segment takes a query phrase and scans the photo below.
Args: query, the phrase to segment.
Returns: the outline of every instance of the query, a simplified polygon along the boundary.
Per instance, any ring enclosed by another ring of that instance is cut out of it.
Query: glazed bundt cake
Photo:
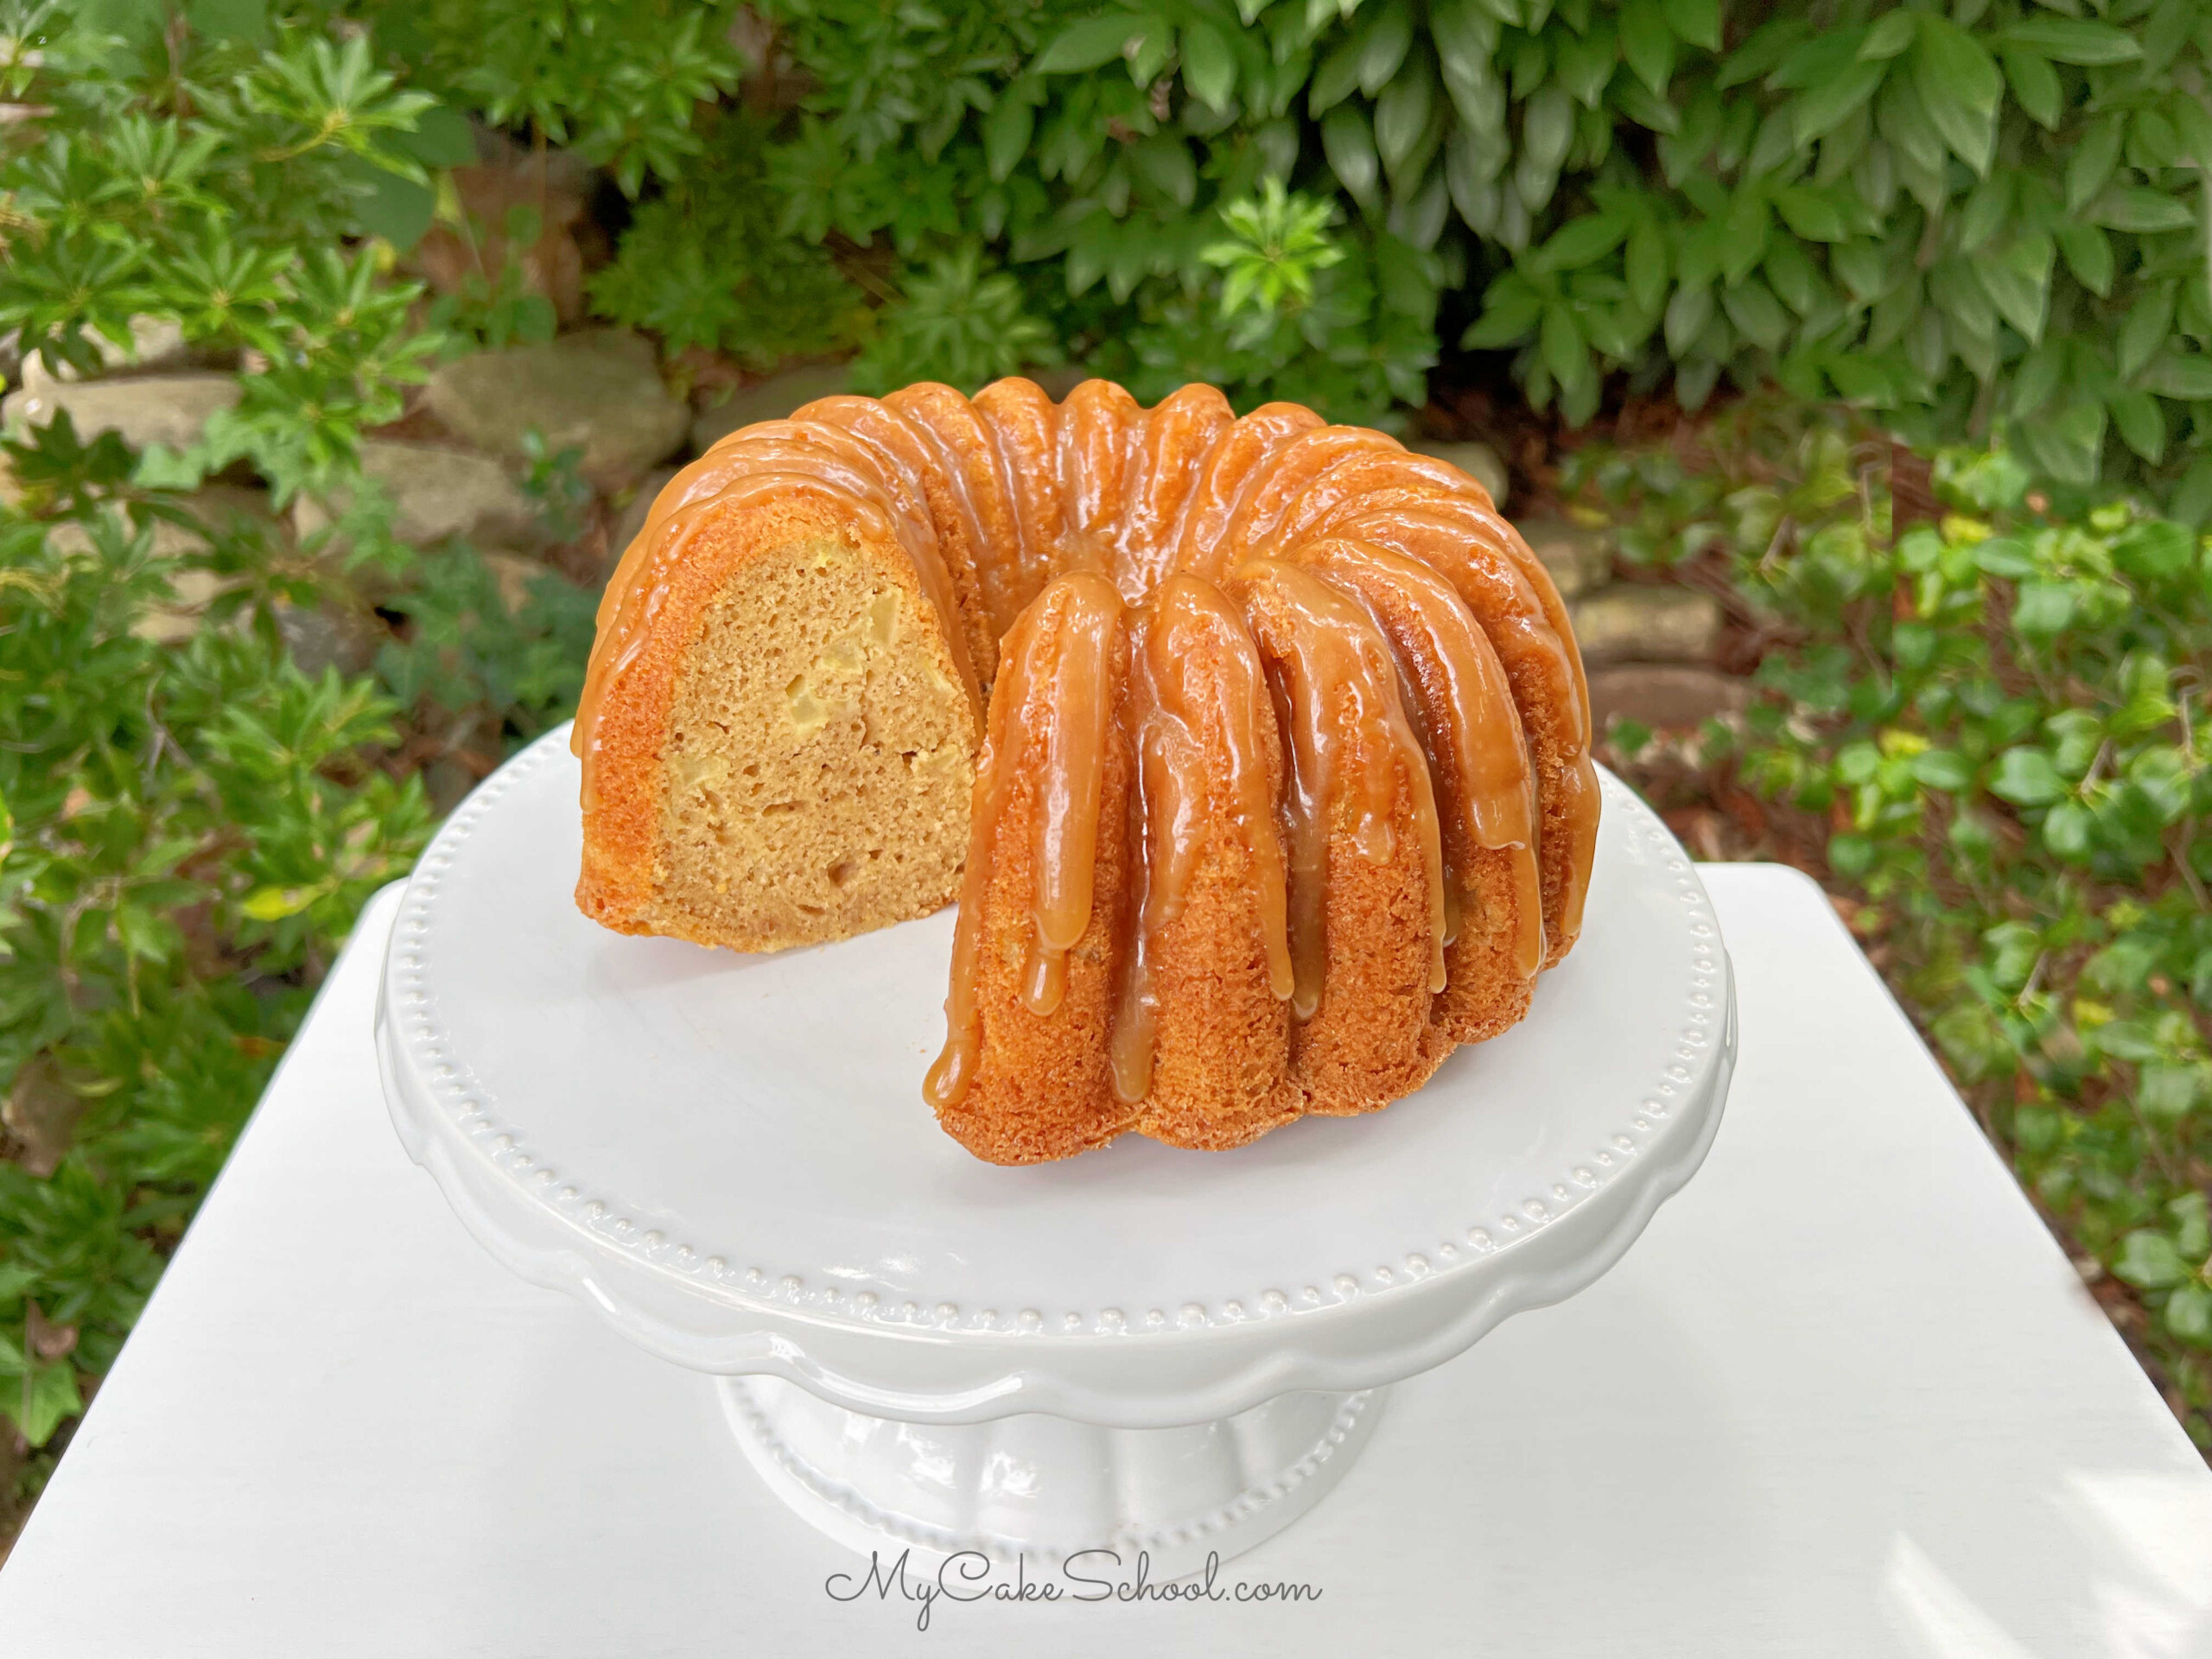
[[[1008,1164],[1061,1158],[1134,1129],[1180,1147],[1234,1147],[1302,1115],[1370,1112],[1418,1088],[1456,1045],[1496,1035],[1524,1015],[1537,973],[1565,955],[1578,934],[1599,809],[1583,671],[1556,588],[1479,484],[1384,435],[1276,403],[1239,418],[1214,388],[1188,385],[1147,412],[1117,385],[1091,380],[1057,405],[1034,384],[1009,378],[969,397],[925,384],[882,399],[834,397],[728,436],[664,490],[608,585],[573,742],[583,762],[582,909],[610,927],[757,951],[836,939],[959,903],[944,1049],[925,1084],[943,1126],[978,1157]]]

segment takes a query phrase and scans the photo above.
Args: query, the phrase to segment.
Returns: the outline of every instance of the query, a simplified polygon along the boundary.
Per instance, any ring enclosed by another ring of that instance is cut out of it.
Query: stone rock
[[[278,631],[296,664],[308,677],[319,677],[327,667],[334,666],[348,677],[366,672],[388,635],[370,616],[332,605],[313,607],[281,602],[275,607]]]
[[[218,597],[234,584],[233,581],[206,569],[188,569],[177,572],[170,578],[170,602],[150,607],[132,622],[130,631],[134,637],[156,644],[181,644],[191,639],[202,626],[206,610]]]
[[[1484,486],[1500,511],[1507,503],[1509,481],[1506,467],[1492,446],[1478,442],[1452,442],[1415,440],[1407,446],[1416,453],[1435,457],[1459,468]]]
[[[448,175],[458,214],[432,225],[408,256],[408,263],[442,296],[463,293],[471,286],[518,275],[525,291],[545,297],[560,324],[573,324],[584,314],[583,276],[586,260],[579,233],[588,233],[588,202],[594,181],[593,169],[573,152],[536,153],[485,136],[480,148],[493,152],[486,160],[453,168]],[[537,238],[527,245],[510,239],[509,230],[523,228],[525,221],[536,221]]]
[[[511,551],[493,550],[481,553],[482,564],[493,574],[501,603],[510,616],[518,615],[529,600],[531,581],[547,573],[547,567],[537,561]]]
[[[1719,639],[1722,617],[1719,603],[1713,595],[1677,587],[1615,584],[1571,601],[1570,618],[1586,664],[1621,662],[1698,663],[1709,659]]]
[[[147,372],[193,366],[191,348],[187,346],[181,325],[175,321],[141,315],[129,320],[130,345],[120,346],[98,333],[89,335],[108,373],[124,372]],[[73,372],[64,370],[58,378],[76,378]]]
[[[474,452],[446,447],[370,439],[360,444],[362,472],[388,490],[395,503],[394,534],[400,542],[426,547],[454,537],[511,543],[527,543],[537,538],[539,514],[536,505],[497,461]],[[295,526],[302,540],[318,534],[332,522],[327,505],[302,495],[294,508]]]
[[[87,331],[86,338],[100,361],[94,377],[169,372],[190,369],[232,371],[238,367],[239,353],[234,349],[188,344],[180,324],[170,319],[139,315],[130,319],[128,344],[118,344],[97,331]],[[20,331],[11,331],[0,340],[0,371],[11,381],[20,378],[27,366],[20,353]],[[30,359],[48,378],[61,383],[76,383],[86,378],[65,362],[49,364],[41,353],[33,353]]]
[[[580,332],[543,344],[471,355],[443,365],[434,374],[425,391],[429,408],[447,427],[479,448],[513,461],[525,455],[524,435],[535,429],[550,449],[582,448],[583,474],[601,489],[619,488],[674,451],[683,442],[689,418],[685,406],[662,382],[652,343],[628,330],[607,328]]]
[[[73,1142],[73,1130],[86,1102],[69,1087],[60,1065],[49,1052],[41,1051],[20,1068],[0,1109],[0,1119],[18,1144],[14,1159],[30,1173],[41,1179],[51,1177]]]
[[[632,499],[622,509],[611,531],[607,548],[607,557],[618,560],[642,529],[653,502],[677,474],[677,468],[664,467],[654,470],[640,482]]]
[[[702,453],[722,436],[744,426],[760,422],[785,418],[796,409],[816,399],[844,392],[850,384],[849,364],[806,365],[786,370],[753,385],[737,389],[721,401],[701,411],[690,423],[690,440],[693,449]]]
[[[238,403],[241,390],[236,378],[221,373],[192,372],[63,382],[49,374],[35,353],[25,361],[22,387],[0,402],[0,423],[43,427],[66,409],[81,438],[89,441],[99,432],[116,430],[132,448],[141,449],[157,442],[179,450],[196,443],[210,416]]]
[[[241,518],[257,520],[264,528],[273,528],[276,522],[265,491],[222,484],[209,484],[177,504],[212,531],[222,534],[233,527],[233,521]],[[150,524],[150,549],[155,559],[178,559],[204,553],[209,546],[208,537],[197,529],[158,518]],[[73,554],[88,553],[94,543],[88,528],[79,522],[67,521],[54,524],[48,532],[49,541],[56,549]]]
[[[1614,718],[1632,720],[1653,729],[1699,728],[1709,718],[1741,712],[1750,701],[1748,682],[1708,668],[1688,664],[1627,663],[1598,669],[1588,675],[1593,729],[1602,734]]]
[[[1558,518],[1535,518],[1516,521],[1516,527],[1551,575],[1561,595],[1570,599],[1605,582],[1611,575],[1611,545],[1607,532]]]

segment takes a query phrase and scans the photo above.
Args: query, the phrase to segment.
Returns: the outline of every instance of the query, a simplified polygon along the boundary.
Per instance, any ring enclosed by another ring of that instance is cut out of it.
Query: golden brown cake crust
[[[836,397],[725,440],[664,491],[608,588],[575,741],[585,760],[585,852],[577,902],[607,926],[755,950],[839,937],[934,909],[964,882],[945,1050],[926,1087],[944,1128],[981,1158],[1013,1164],[1067,1157],[1133,1128],[1179,1147],[1234,1147],[1303,1115],[1370,1112],[1420,1086],[1457,1044],[1491,1037],[1526,1014],[1535,975],[1573,947],[1594,849],[1598,798],[1583,671],[1557,590],[1477,482],[1381,435],[1273,404],[1239,419],[1213,388],[1186,387],[1147,412],[1116,385],[1090,381],[1060,404],[1016,379],[967,397],[927,384],[883,400]]]

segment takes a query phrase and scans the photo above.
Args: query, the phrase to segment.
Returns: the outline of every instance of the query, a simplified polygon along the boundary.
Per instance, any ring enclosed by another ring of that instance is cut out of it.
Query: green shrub
[[[1627,522],[1627,554],[1663,563],[1722,556],[1750,625],[1778,640],[1758,675],[1766,691],[1739,743],[1716,730],[1704,747],[1744,780],[1799,816],[1834,884],[1860,897],[1855,925],[2036,1198],[2079,1249],[2136,1292],[2149,1318],[2130,1328],[2162,1366],[2191,1432],[2212,1446],[2212,1252],[2204,1206],[2212,1179],[2212,772],[2203,745],[2212,704],[2212,545],[2183,526],[2114,503],[2058,513],[2005,452],[1951,452],[1937,466],[1935,486],[1950,511],[1892,536],[1885,448],[1857,446],[1838,422],[1751,409],[1723,423],[1707,440],[1717,467],[1690,474],[1671,454],[1586,451],[1572,480]]]
[[[787,354],[814,355],[849,348],[866,332],[867,312],[862,298],[820,247],[780,233],[778,199],[766,185],[765,129],[760,121],[732,115],[720,119],[702,159],[637,209],[613,263],[591,280],[594,308],[615,321],[657,332],[671,349],[699,346],[725,352],[753,369],[773,368]]]
[[[345,564],[402,567],[376,493],[361,486],[353,452],[361,429],[391,419],[437,343],[410,320],[416,291],[384,279],[378,250],[360,239],[453,153],[451,135],[416,131],[429,100],[398,88],[361,36],[334,35],[312,8],[193,7],[189,21],[155,4],[54,5],[0,3],[0,80],[22,118],[0,125],[0,326],[51,365],[94,365],[100,340],[124,346],[134,316],[168,317],[198,351],[262,359],[192,451],[132,456],[111,433],[84,444],[66,419],[6,448],[0,537],[0,1077],[11,1128],[0,1172],[0,1410],[35,1447],[45,1445],[107,1366],[368,892],[408,868],[430,824],[421,785],[380,769],[395,709],[367,681],[302,672],[283,642],[284,619],[349,600]],[[305,491],[347,503],[321,546],[298,546],[279,517],[194,490],[204,475],[237,464],[259,474],[277,507]]]
[[[1004,247],[1043,316],[1086,359],[1165,382],[1185,372],[1256,386],[1268,371],[1222,348],[1201,251],[1220,235],[1219,209],[1250,201],[1270,175],[1344,203],[1344,242],[1363,251],[1374,281],[1347,294],[1303,349],[1370,362],[1380,377],[1322,388],[1331,411],[1357,416],[1414,394],[1434,353],[1438,296],[1472,282],[1484,296],[1465,344],[1510,351],[1532,399],[1586,419],[1609,373],[1646,389],[1667,379],[1693,408],[1724,378],[1866,405],[1923,442],[2006,423],[2023,457],[2051,480],[2088,484],[2105,470],[2152,480],[2192,520],[2212,510],[2212,461],[2202,430],[2212,383],[2197,168],[2212,163],[2212,121],[2198,101],[2206,16],[2195,0],[2117,0],[2097,14],[1999,0],[1885,9],[1852,1],[1729,10],[1705,0],[1175,0],[1128,7],[985,4],[941,13],[849,0],[773,0],[791,54],[819,83],[774,163],[791,230],[889,240],[911,257],[979,234]]]
[[[0,1166],[0,1411],[37,1447],[79,1406],[80,1382],[106,1370],[160,1269],[368,893],[408,869],[430,825],[422,787],[376,769],[394,709],[363,683],[302,673],[281,642],[277,611],[300,596],[298,577],[261,526],[130,482],[131,457],[111,435],[80,448],[65,419],[6,455],[25,499],[0,518],[0,1068],[22,1142]],[[195,576],[219,593],[203,619],[180,612]],[[190,637],[171,644],[158,624],[180,616]]]

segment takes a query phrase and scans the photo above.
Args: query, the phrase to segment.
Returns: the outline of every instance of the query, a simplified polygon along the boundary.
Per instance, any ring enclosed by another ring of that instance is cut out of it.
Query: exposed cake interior
[[[937,624],[900,563],[864,542],[799,524],[770,529],[724,578],[678,671],[663,747],[653,893],[641,919],[654,931],[752,951],[839,939],[937,911],[956,894],[966,844],[975,759],[975,715]]]

